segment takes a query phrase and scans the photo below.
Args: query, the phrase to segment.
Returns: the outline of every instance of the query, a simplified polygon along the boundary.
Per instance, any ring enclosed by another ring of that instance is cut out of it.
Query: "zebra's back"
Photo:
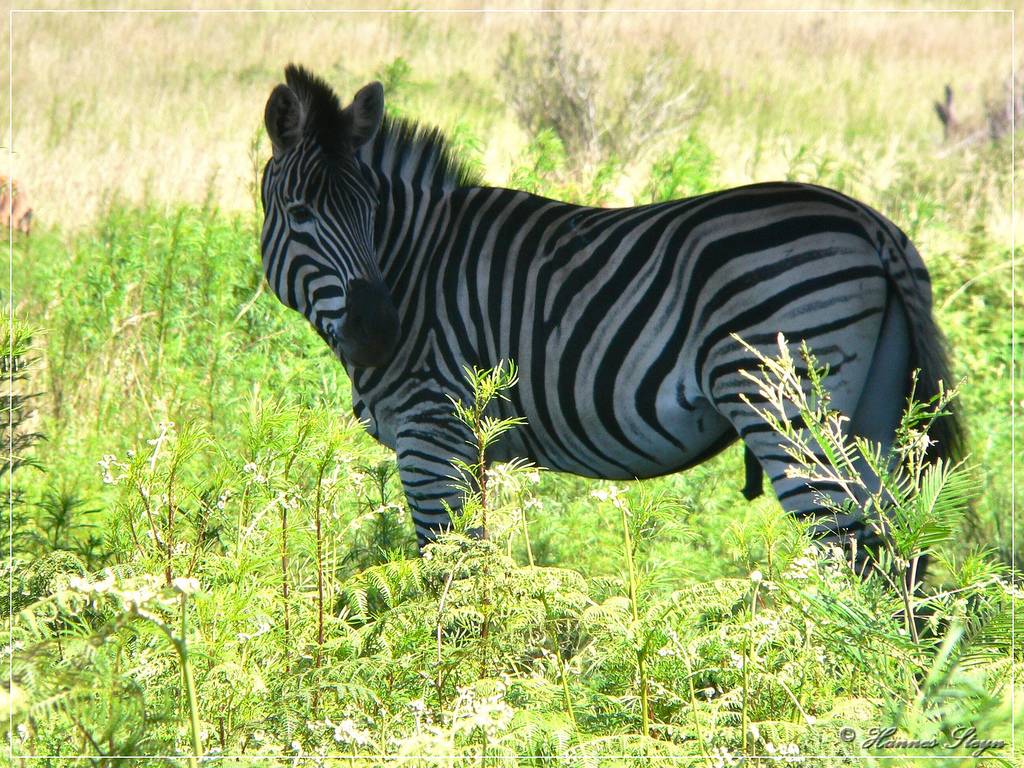
[[[524,455],[548,467],[592,476],[620,478],[654,476],[683,469],[725,446],[737,434],[715,399],[715,389],[740,383],[739,368],[755,366],[730,335],[736,333],[755,344],[773,344],[780,331],[793,341],[829,336],[822,360],[831,363],[872,346],[888,291],[874,231],[889,224],[865,207],[832,191],[800,184],[764,184],[668,203],[625,209],[583,208],[507,190],[468,189],[453,203],[459,236],[438,246],[439,277],[434,295],[439,331],[448,349],[462,352],[450,368],[466,363],[483,366],[514,358],[520,369],[520,384],[507,411],[529,422],[500,450],[501,458]],[[482,237],[465,236],[475,228]]]

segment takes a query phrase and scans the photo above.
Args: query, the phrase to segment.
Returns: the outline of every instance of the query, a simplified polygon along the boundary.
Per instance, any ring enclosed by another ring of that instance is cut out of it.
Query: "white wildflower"
[[[297,510],[299,506],[299,502],[296,496],[290,492],[282,491],[278,493],[277,500],[278,503],[283,509],[291,511]]]
[[[598,489],[591,493],[592,496],[603,502],[610,502],[619,510],[626,508],[626,500],[623,494],[623,490],[614,484],[609,484],[606,488]]]
[[[266,481],[266,476],[260,472],[259,465],[255,462],[248,462],[243,467],[243,472],[252,476],[252,480],[258,483],[262,483]]]
[[[97,463],[102,471],[102,480],[104,484],[111,485],[115,485],[127,477],[127,466],[123,463],[118,461],[114,455],[106,454]],[[118,474],[114,475],[114,470],[122,470]]]
[[[732,766],[738,763],[737,759],[726,747],[717,747],[712,749],[709,756],[712,758],[712,764],[717,768],[726,768],[726,766]]]
[[[157,581],[155,578],[150,578],[147,582],[143,583],[138,589],[121,592],[119,596],[124,604],[125,608],[131,611],[145,606],[158,596]]]
[[[85,578],[74,576],[69,581],[69,587],[75,591],[92,594],[100,594],[109,592],[116,582],[113,574],[109,569],[105,569],[103,578],[99,581],[93,582]]]
[[[1024,591],[1009,580],[1004,580],[1000,579],[999,583],[1006,595],[1012,598],[1024,598]]]
[[[261,622],[253,633],[237,633],[236,637],[240,642],[244,642],[260,636],[269,632],[271,628],[270,622]]]
[[[797,558],[792,561],[787,569],[783,574],[785,578],[796,580],[805,580],[815,571],[816,565],[815,560],[810,557],[803,556]]]
[[[335,741],[340,742],[347,742],[362,746],[371,742],[371,735],[369,731],[359,729],[351,718],[347,718],[340,723],[333,724]]]
[[[494,464],[486,470],[485,476],[490,487],[498,492],[511,493],[518,489],[518,479],[514,470],[509,464]]]
[[[172,587],[175,591],[185,595],[190,595],[200,591],[201,587],[198,579],[191,577],[177,577],[172,580]]]

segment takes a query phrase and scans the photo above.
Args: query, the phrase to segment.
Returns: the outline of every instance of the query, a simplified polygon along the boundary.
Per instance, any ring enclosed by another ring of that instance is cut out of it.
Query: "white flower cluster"
[[[333,730],[333,737],[336,742],[352,744],[358,746],[365,746],[371,743],[372,735],[369,730],[361,729],[357,726],[354,720],[350,718],[346,718],[338,723],[331,722],[330,718],[326,718],[323,722],[326,727]]]
[[[138,589],[123,591],[118,594],[123,604],[125,609],[130,611],[146,607],[160,596],[161,589],[159,579],[154,576],[147,576]]]
[[[627,501],[625,497],[623,489],[613,484],[609,484],[604,488],[599,489],[592,492],[591,496],[603,502],[611,502],[616,509],[622,510],[627,508]]]
[[[490,736],[497,735],[508,728],[514,715],[514,710],[505,703],[504,698],[506,687],[504,683],[498,682],[494,693],[490,695],[481,695],[471,686],[459,688],[454,710],[450,717],[450,726],[455,731],[467,732],[478,728],[483,730]]]
[[[788,743],[777,745],[769,741],[764,741],[764,749],[766,754],[778,758],[782,758],[783,762],[792,764],[802,762],[803,758],[800,755],[800,750],[798,745],[794,743]]]
[[[519,489],[519,479],[514,469],[511,465],[504,463],[496,463],[485,470],[485,474],[489,488],[498,493],[505,494],[513,494]]]
[[[349,473],[349,481],[353,490],[358,494],[361,494],[367,491],[371,486],[368,475],[364,472],[358,469],[355,469]]]
[[[112,572],[109,568],[103,570],[103,578],[94,582],[82,577],[72,577],[69,582],[69,588],[75,591],[85,594],[103,594],[109,592],[114,586],[115,582],[115,578]]]
[[[104,454],[102,458],[97,463],[101,469],[103,483],[107,485],[116,485],[127,476],[128,465],[118,460],[117,457],[111,454]]]
[[[1020,599],[1024,598],[1024,590],[1015,584],[1009,579],[1000,579],[999,583],[1006,595],[1011,598],[1016,599]]]
[[[271,623],[264,621],[260,623],[255,631],[251,633],[247,633],[239,632],[236,636],[239,641],[243,643],[265,634],[269,632],[271,628]]]
[[[299,507],[298,495],[293,491],[280,491],[277,496],[276,500],[279,507],[289,511],[296,511]]]
[[[803,759],[800,755],[800,750],[798,745],[794,743],[786,743],[777,745],[763,737],[756,723],[749,725],[749,731],[754,740],[763,744],[763,749],[766,755],[779,759],[786,763],[801,763]],[[808,724],[813,724],[813,718],[808,718]]]
[[[725,747],[714,747],[709,754],[714,768],[725,768],[728,766],[733,766],[739,764],[739,759],[730,751]]]
[[[177,592],[184,595],[191,595],[197,593],[202,589],[200,583],[197,578],[189,577],[177,577],[172,580],[172,588]]]
[[[793,560],[783,574],[783,578],[794,580],[806,580],[815,572],[817,565],[813,558],[805,555]]]
[[[175,424],[173,421],[166,421],[161,421],[158,425],[159,433],[155,438],[147,440],[147,444],[153,446],[153,450],[150,461],[151,470],[155,465],[162,445],[169,440],[173,439]]]
[[[677,632],[671,627],[665,627],[668,643],[657,651],[658,656],[663,657],[674,657],[679,658],[683,656],[683,644]]]
[[[243,472],[246,474],[252,475],[252,481],[259,483],[264,483],[267,479],[265,475],[261,472],[257,462],[247,462],[243,467]]]

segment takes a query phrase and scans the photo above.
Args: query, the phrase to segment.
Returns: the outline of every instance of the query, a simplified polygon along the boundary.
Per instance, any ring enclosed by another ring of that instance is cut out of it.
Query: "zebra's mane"
[[[404,118],[386,116],[382,125],[373,140],[358,151],[360,159],[381,175],[393,179],[402,179],[423,188],[453,189],[459,187],[479,185],[482,181],[479,169],[457,157],[455,150],[439,128]]]
[[[440,129],[406,119],[385,115],[383,123],[372,141],[356,150],[358,157],[379,173],[390,178],[407,180],[425,188],[451,189],[456,187],[478,185],[481,181],[480,173],[475,167],[459,159]],[[295,93],[305,108],[305,130],[316,138],[319,145],[329,156],[344,157],[352,151],[351,139],[353,118],[348,109],[343,109],[336,94],[326,81],[301,66],[289,64],[285,71],[287,84]]]
[[[290,64],[285,68],[286,81],[305,109],[305,131],[314,136],[321,148],[329,155],[340,155],[351,151],[350,135],[351,131],[351,117],[343,110],[336,94],[326,81],[299,65]]]

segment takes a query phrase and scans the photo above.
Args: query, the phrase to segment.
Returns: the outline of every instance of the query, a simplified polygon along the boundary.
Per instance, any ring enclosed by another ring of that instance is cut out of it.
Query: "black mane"
[[[379,173],[390,178],[399,178],[416,183],[423,188],[438,188],[447,189],[479,185],[482,179],[479,169],[457,157],[455,151],[439,128],[422,124],[416,121],[386,115],[378,133],[368,145],[360,148],[358,155],[366,164]]]
[[[304,132],[313,136],[321,148],[328,154],[339,155],[346,152],[351,152],[350,127],[351,118],[343,109],[335,92],[325,81],[300,65],[290,64],[285,69],[286,83],[296,95],[306,111]]]
[[[440,129],[407,119],[385,115],[383,122],[375,137],[355,152],[358,157],[377,172],[390,178],[400,178],[427,188],[451,188],[479,185],[482,180],[479,168],[458,158]],[[352,155],[351,115],[343,108],[336,94],[327,82],[300,65],[289,64],[285,71],[287,84],[295,93],[306,111],[304,128],[327,154],[343,157]]]

